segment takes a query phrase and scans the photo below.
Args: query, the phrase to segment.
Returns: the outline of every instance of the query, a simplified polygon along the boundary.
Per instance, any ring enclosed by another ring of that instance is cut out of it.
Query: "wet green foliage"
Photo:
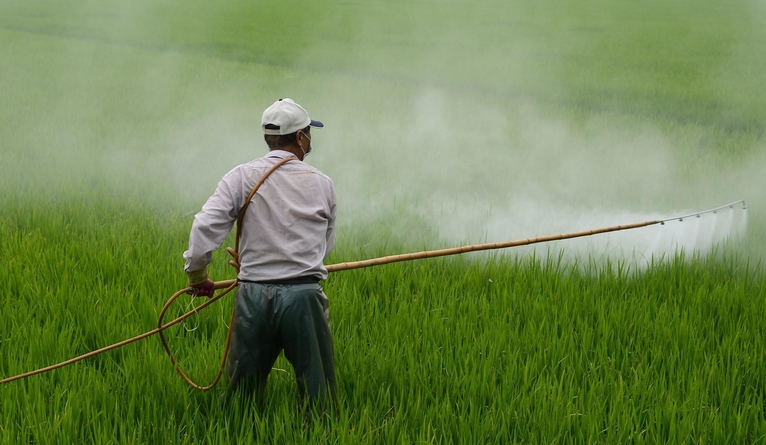
[[[175,374],[157,339],[148,339],[50,373],[0,387],[2,411],[0,437],[4,443],[56,443],[59,436],[94,443],[293,443],[297,441],[356,443],[420,442],[435,443],[591,442],[622,443],[758,442],[766,432],[765,335],[762,319],[766,303],[761,269],[750,267],[734,255],[724,254],[722,259],[671,259],[641,271],[596,264],[568,265],[549,259],[490,256],[425,260],[333,274],[324,287],[330,298],[341,406],[339,412],[306,424],[301,417],[290,364],[281,358],[273,372],[262,412],[245,397],[222,401],[225,383],[209,393],[194,392]],[[5,294],[0,324],[3,377],[58,362],[151,329],[164,299],[183,284],[178,255],[183,249],[189,218],[176,215],[158,215],[138,204],[122,210],[96,194],[90,204],[82,201],[49,205],[43,215],[26,204],[6,200],[0,248],[6,263],[0,277],[13,291]],[[217,369],[232,301],[228,299],[171,331],[169,338],[185,370],[201,384],[210,380]],[[329,262],[349,260],[362,239],[346,236]],[[367,248],[374,257],[407,248],[393,239],[387,248]],[[218,254],[213,272],[218,280],[232,277]],[[184,298],[171,312],[176,315],[190,306]]]

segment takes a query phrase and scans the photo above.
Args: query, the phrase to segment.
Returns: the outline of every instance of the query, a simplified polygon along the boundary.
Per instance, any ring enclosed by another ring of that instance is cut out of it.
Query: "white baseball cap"
[[[305,109],[291,99],[287,98],[283,98],[278,100],[264,111],[262,118],[262,128],[265,135],[285,135],[295,133],[309,125],[315,127],[324,127],[321,122],[310,119]],[[267,125],[277,127],[275,128],[266,128]]]

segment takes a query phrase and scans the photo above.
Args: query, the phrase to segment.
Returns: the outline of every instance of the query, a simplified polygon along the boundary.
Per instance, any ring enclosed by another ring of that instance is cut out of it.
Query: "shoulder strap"
[[[268,170],[264,174],[255,185],[249,194],[242,209],[239,214],[237,220],[237,228],[235,242],[235,249],[227,248],[227,251],[234,259],[228,262],[235,267],[238,274],[240,269],[239,258],[239,253],[242,223],[246,210],[257,191],[265,181],[271,174],[273,172],[282,165],[292,160],[298,160],[294,157],[287,157],[279,161]]]

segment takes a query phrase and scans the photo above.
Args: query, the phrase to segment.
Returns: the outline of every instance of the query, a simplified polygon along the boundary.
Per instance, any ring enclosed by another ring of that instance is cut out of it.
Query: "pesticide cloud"
[[[746,212],[739,206],[692,220],[672,222],[662,226],[559,243],[541,249],[564,249],[572,256],[635,260],[639,265],[671,255],[680,249],[708,254],[719,242],[749,235],[751,243],[762,234],[748,232],[748,218],[760,221],[759,203],[763,202],[762,170],[766,167],[762,140],[721,136],[714,119],[701,123],[634,115],[609,109],[562,113],[547,101],[518,92],[532,79],[541,78],[548,90],[571,94],[576,85],[567,77],[571,70],[537,42],[521,40],[456,55],[449,45],[430,45],[411,67],[429,81],[411,84],[400,95],[398,82],[390,82],[388,92],[364,87],[350,95],[346,86],[317,101],[331,104],[329,125],[319,142],[328,147],[321,164],[337,181],[349,226],[402,213],[425,225],[401,228],[415,243],[424,232],[437,231],[447,245],[501,241],[570,232],[685,215],[745,198],[751,206]],[[576,54],[597,51],[610,32],[592,26],[596,38],[567,41],[552,30],[559,51]],[[752,46],[751,36],[740,36],[731,53],[713,72],[701,74],[706,88],[718,88],[735,73],[724,68],[742,47]],[[426,29],[424,41],[468,42],[479,29],[468,25],[442,32]],[[480,23],[502,23],[502,14],[480,18]],[[465,66],[476,67],[474,84],[462,70]],[[502,72],[509,83],[503,84],[486,72]],[[559,23],[559,29],[581,29],[576,23]],[[731,159],[727,151],[734,149],[744,153]],[[723,101],[728,109],[737,106],[735,101]]]
[[[433,90],[417,97],[392,120],[364,126],[358,135],[343,133],[342,139],[326,141],[325,145],[338,148],[340,156],[325,162],[328,169],[336,169],[335,178],[352,220],[349,224],[364,224],[364,219],[404,213],[438,232],[450,244],[507,241],[668,218],[718,206],[745,196],[753,196],[757,190],[739,179],[742,170],[702,176],[683,175],[683,159],[673,155],[672,143],[657,130],[650,127],[628,128],[609,127],[595,119],[577,128],[566,122],[542,116],[530,105],[509,112],[482,104],[472,107],[466,104],[453,105],[445,93]],[[633,258],[642,263],[671,254],[678,248],[705,253],[728,236],[744,232],[747,214],[736,208],[688,221],[632,231],[546,245],[542,251],[563,249],[574,256],[584,254],[604,258]],[[342,128],[353,128],[354,115],[347,122],[337,115],[334,119]],[[380,149],[361,150],[371,142]],[[417,239],[417,230],[407,235]],[[487,128],[479,133],[468,129]]]
[[[750,244],[762,243],[765,153],[763,135],[735,125],[759,115],[753,97],[731,85],[747,85],[748,51],[761,35],[755,30],[732,35],[731,53],[710,72],[701,71],[695,87],[678,92],[664,82],[666,72],[644,74],[641,69],[609,70],[626,62],[609,53],[606,43],[615,38],[632,50],[641,47],[627,25],[636,5],[620,10],[593,5],[563,13],[517,1],[468,8],[457,1],[435,11],[429,4],[414,2],[402,6],[402,14],[380,14],[372,4],[334,5],[335,11],[310,21],[310,35],[289,41],[291,58],[283,60],[260,46],[225,52],[207,50],[216,30],[254,12],[250,6],[223,5],[209,24],[187,23],[179,16],[174,26],[198,28],[203,44],[166,41],[163,9],[149,2],[121,3],[116,11],[95,1],[65,12],[81,26],[55,37],[41,32],[24,35],[51,52],[38,57],[20,56],[2,67],[14,113],[15,130],[7,140],[11,155],[29,159],[43,177],[65,164],[67,173],[57,179],[90,176],[129,189],[143,187],[186,214],[196,212],[226,171],[267,151],[258,128],[261,111],[279,97],[293,97],[327,126],[315,134],[315,153],[307,160],[334,178],[339,196],[341,230],[385,222],[394,224],[394,236],[418,248],[505,241],[679,216],[745,198],[750,209],[628,232],[544,245],[542,251],[564,249],[568,255],[634,259],[639,263],[671,254],[677,247],[708,252],[717,241],[746,230]],[[685,115],[684,97],[700,95],[708,88],[726,113],[720,117]],[[604,92],[648,89],[662,91],[644,109],[641,95],[614,98]],[[678,49],[704,37],[704,29],[693,28]],[[27,110],[30,96],[45,106]]]

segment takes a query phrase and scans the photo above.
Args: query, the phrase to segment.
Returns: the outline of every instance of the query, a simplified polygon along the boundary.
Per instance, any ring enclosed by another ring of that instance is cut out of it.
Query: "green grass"
[[[226,382],[207,394],[191,390],[176,374],[157,339],[148,339],[47,374],[0,386],[0,443],[765,443],[766,431],[764,244],[762,156],[766,107],[761,99],[766,10],[756,1],[427,2],[375,1],[302,2],[100,1],[0,1],[0,254],[0,283],[5,283],[0,316],[0,378],[46,366],[150,330],[167,298],[185,283],[181,267],[192,217],[228,168],[263,154],[257,117],[277,97],[292,96],[326,123],[310,161],[335,179],[340,205],[338,244],[328,263],[484,241],[542,235],[551,220],[594,211],[671,212],[691,206],[700,209],[741,198],[748,200],[751,217],[746,242],[726,244],[709,256],[670,253],[645,268],[618,260],[607,262],[588,256],[499,253],[416,261],[332,274],[325,284],[335,342],[340,408],[335,415],[303,422],[290,364],[280,357],[272,373],[262,412],[246,399],[221,400]],[[232,303],[226,299],[168,333],[172,348],[190,377],[207,384],[217,371]],[[527,224],[525,198],[547,209],[575,209]],[[217,252],[211,272],[216,281],[233,277],[224,252]],[[166,319],[190,307],[188,297],[175,305]]]
[[[493,257],[485,262],[459,258],[413,262],[333,274],[327,285],[335,338],[341,408],[338,417],[310,428],[301,425],[290,367],[282,358],[272,376],[263,415],[241,399],[224,406],[219,388],[211,393],[194,393],[176,376],[156,340],[147,340],[67,368],[2,387],[3,442],[55,443],[52,433],[79,441],[133,443],[172,442],[189,443],[233,441],[280,442],[338,440],[345,443],[418,441],[455,443],[563,442],[654,443],[763,441],[764,428],[764,293],[759,269],[754,276],[739,258],[671,260],[639,273],[592,264],[575,270],[552,260]],[[18,239],[2,243],[2,252],[15,254],[2,278],[18,291],[7,296],[3,306],[14,310],[2,318],[4,376],[47,365],[151,329],[161,302],[180,285],[172,254],[184,243],[185,218],[171,216],[159,219],[134,204],[130,216],[111,208],[105,220],[95,221],[81,202],[79,217],[63,206],[38,215],[21,205],[10,220]],[[193,332],[175,329],[169,338],[180,359],[195,381],[208,382],[217,368],[230,302],[226,301],[186,324]],[[145,231],[139,238],[154,242],[154,254],[144,254],[144,245],[115,240],[116,232],[132,238]],[[81,252],[94,246],[110,247],[112,251],[88,256]],[[219,256],[215,276],[230,276]],[[26,251],[48,259],[48,270]],[[125,265],[121,274],[113,273],[114,263]],[[69,228],[69,236],[61,236],[60,224]],[[339,252],[355,250],[352,246],[340,246]]]

